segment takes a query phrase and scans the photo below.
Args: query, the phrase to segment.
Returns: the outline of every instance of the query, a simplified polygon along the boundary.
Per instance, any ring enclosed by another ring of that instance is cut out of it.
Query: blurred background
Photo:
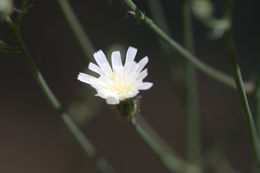
[[[60,118],[53,110],[37,86],[26,67],[22,57],[18,55],[1,53],[0,66],[0,137],[0,170],[4,173],[87,173],[93,173],[97,172],[78,144],[74,140],[63,125]],[[110,56],[112,50],[120,49],[123,56],[129,45],[138,48],[137,60],[149,55],[150,61],[148,65],[149,73],[147,80],[155,83],[151,90],[142,92],[141,109],[144,117],[181,157],[186,158],[187,134],[185,108],[182,90],[177,81],[181,80],[183,61],[182,57],[174,51],[167,49],[167,54],[152,33],[127,13],[125,7],[118,1],[97,0],[93,1],[70,1],[72,6],[90,38],[96,50],[101,49]],[[81,91],[83,86],[89,88],[90,95],[94,95],[94,91],[88,86],[76,80],[77,74],[85,69],[88,63],[82,50],[75,38],[57,2],[49,0],[31,0],[31,5],[23,20],[21,31],[32,57],[55,94],[67,110],[71,111],[70,106],[74,101],[86,96]],[[202,141],[204,154],[215,144],[229,138],[234,137],[223,152],[230,163],[237,172],[250,172],[253,164],[253,157],[243,121],[243,117],[238,95],[235,91],[209,78],[202,73],[198,73],[199,107],[194,107],[194,111],[199,110],[203,130]],[[91,97],[90,102],[99,102],[100,105],[92,117],[79,117],[72,115],[75,120],[96,147],[120,173],[138,173],[147,172],[151,173],[168,172],[152,153],[124,119],[120,117],[116,110],[97,97]],[[233,30],[244,80],[251,81],[259,70],[259,31],[260,1],[256,0],[247,1],[237,0],[234,7],[233,20]],[[195,54],[208,64],[231,75],[229,59],[222,39],[213,40],[209,37],[211,30],[194,17],[194,32]],[[182,1],[178,0],[167,1],[161,0],[172,38],[183,44]],[[0,37],[8,43],[13,45],[14,41],[6,24],[0,23]],[[148,16],[152,16],[149,6],[148,0],[135,2]],[[213,0],[216,18],[220,14],[224,0]],[[221,162],[221,158],[216,161],[215,167]],[[16,7],[19,7],[20,2],[15,1]],[[213,167],[207,172],[214,172]]]

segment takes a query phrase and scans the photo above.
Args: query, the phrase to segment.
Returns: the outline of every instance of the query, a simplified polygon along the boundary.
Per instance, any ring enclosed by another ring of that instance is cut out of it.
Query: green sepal
[[[120,112],[121,116],[125,118],[129,118],[129,119],[136,115],[138,113],[139,109],[140,97],[135,97],[137,98],[133,98],[122,101],[117,106],[118,111]]]

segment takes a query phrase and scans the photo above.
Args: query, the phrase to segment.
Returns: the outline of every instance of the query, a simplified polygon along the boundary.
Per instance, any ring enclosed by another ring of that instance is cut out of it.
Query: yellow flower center
[[[105,89],[111,92],[115,92],[119,94],[125,94],[130,92],[134,89],[133,84],[132,85],[129,81],[129,79],[126,75],[120,74],[118,74],[113,72],[110,74],[110,78],[114,81],[113,82],[105,87]]]

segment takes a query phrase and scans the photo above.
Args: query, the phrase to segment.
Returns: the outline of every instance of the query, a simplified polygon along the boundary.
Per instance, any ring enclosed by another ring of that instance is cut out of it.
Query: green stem
[[[198,172],[197,168],[186,162],[179,157],[160,137],[150,126],[141,116],[139,113],[138,115],[134,115],[139,118],[137,119],[136,120],[134,116],[130,121],[131,124],[137,134],[149,147],[167,169],[173,172],[193,173],[197,173]]]
[[[76,16],[76,15],[68,0],[57,0],[58,3],[68,23],[71,28],[76,39],[78,43],[81,47],[84,53],[86,60],[90,60],[94,53],[95,49],[89,37],[85,31],[84,31],[83,27],[80,22]],[[82,100],[82,102],[77,102],[71,105],[70,106],[70,111],[75,112],[75,110],[79,110],[79,105],[83,104],[82,105],[81,109],[83,106],[85,111],[84,110],[81,114],[77,111],[76,118],[82,122],[89,122],[96,112],[97,112],[99,104],[97,101],[93,101],[93,96],[85,86],[81,91],[81,96],[80,100]],[[88,69],[84,70],[88,73]]]
[[[98,170],[102,173],[116,173],[116,172],[112,166],[101,156],[99,155],[94,147],[86,137],[77,126],[73,121],[69,115],[65,113],[62,114],[62,119],[64,123],[70,132],[76,140],[81,146],[84,151],[88,156],[91,160],[97,169]]]
[[[37,83],[41,90],[48,100],[49,102],[56,112],[60,114],[64,124],[84,150],[85,154],[90,158],[98,170],[102,173],[117,173],[113,169],[107,162],[105,159],[100,156],[99,156],[94,147],[89,141],[88,139],[80,130],[67,113],[63,111],[60,103],[55,96],[49,87],[34,63],[25,44],[18,28],[17,27],[10,18],[6,19],[10,27],[16,40],[18,45],[32,75],[34,79]]]
[[[29,2],[29,0],[23,0],[21,7],[21,8],[17,17],[15,23],[17,26],[19,28],[23,18],[28,8]]]
[[[156,22],[162,29],[163,30],[169,35],[170,35],[170,29],[165,16],[162,5],[160,0],[147,0],[147,2],[151,11],[152,18],[156,21]],[[165,54],[169,54],[170,52],[169,46],[168,46],[163,42],[160,39],[159,41],[160,45]]]
[[[59,5],[60,5],[61,9],[69,24],[80,45],[84,52],[84,53],[89,60],[90,58],[94,52],[95,49],[94,48],[88,36],[84,31],[83,26],[82,26],[77,18],[75,13],[69,3],[68,0],[57,0]]]
[[[196,70],[193,65],[190,62],[186,61],[186,71],[185,75],[186,81],[186,105],[188,125],[188,158],[191,163],[196,164],[199,168],[201,165],[201,140],[200,123],[198,99],[197,87],[196,74]],[[184,44],[187,50],[188,50],[192,53],[194,53],[193,39],[193,30],[191,12],[191,0],[183,0],[183,10],[184,32]]]
[[[257,125],[258,135],[260,139],[260,72],[258,75],[258,78],[256,82],[254,94],[255,108],[255,112]]]
[[[245,122],[247,127],[249,137],[252,144],[254,153],[256,157],[258,164],[260,164],[260,143],[259,139],[253,118],[247,98],[246,93],[244,87],[243,81],[240,69],[236,56],[235,46],[234,41],[232,37],[231,31],[227,31],[224,36],[227,48],[228,48],[229,57],[232,65],[234,79],[236,83],[241,101],[242,102],[242,106],[244,113]]]
[[[132,14],[138,19],[142,22],[159,38],[165,42],[170,46],[181,54],[183,58],[184,58],[192,64],[202,72],[203,72],[210,77],[236,90],[236,86],[233,79],[231,77],[224,73],[213,68],[201,61],[195,56],[193,55],[178,43],[174,40],[172,39],[166,34],[155,24],[154,24],[152,20],[146,16],[144,14],[131,0],[122,0],[131,13]]]
[[[172,62],[171,57],[177,57],[177,52],[171,50],[173,49],[164,42],[158,38],[157,39],[162,50],[165,56],[163,56],[168,63],[166,63],[170,71],[171,76],[175,86],[178,91],[178,95],[180,98],[184,98],[184,82],[185,78],[181,77],[183,75],[175,75],[178,74],[182,74],[184,73],[184,69],[182,64],[178,63],[176,64],[173,60]],[[166,18],[162,4],[162,1],[158,0],[146,0],[148,4],[151,14],[152,18],[163,31],[170,36],[172,35],[169,25]]]
[[[169,35],[170,35],[170,29],[168,24],[167,23],[165,15],[163,9],[162,5],[160,0],[147,0],[147,2],[151,11],[152,18],[153,18],[164,31],[165,32]]]

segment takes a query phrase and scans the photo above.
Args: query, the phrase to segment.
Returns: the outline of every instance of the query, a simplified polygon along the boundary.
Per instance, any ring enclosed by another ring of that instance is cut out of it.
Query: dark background
[[[0,138],[0,173],[71,173],[96,172],[96,170],[77,144],[64,127],[59,117],[52,109],[32,78],[23,61],[19,55],[1,53],[0,64]],[[124,8],[118,0],[111,4],[105,0],[97,0],[93,1],[70,1],[77,15],[96,48],[108,52],[111,48],[120,46],[125,51],[130,45],[139,48],[137,60],[147,55],[150,59],[148,80],[153,82],[154,86],[151,90],[142,92],[142,111],[145,117],[158,132],[181,156],[186,157],[186,124],[185,109],[179,92],[170,75],[169,62],[180,64],[183,59],[173,51],[173,55],[167,59],[153,34],[133,18],[127,16]],[[46,0],[32,0],[32,5],[24,19],[21,30],[28,47],[35,62],[55,94],[66,108],[76,99],[80,88],[83,84],[76,80],[77,73],[86,67],[87,62],[81,49],[63,15],[56,1]],[[119,172],[127,173],[134,172],[146,172],[155,173],[168,171],[157,160],[142,141],[138,138],[125,120],[120,117],[116,110],[103,103],[97,115],[87,124],[81,124],[83,130],[97,148]],[[242,112],[238,96],[236,92],[214,81],[203,74],[199,73],[199,107],[195,107],[194,111],[199,109],[206,134],[203,134],[203,151],[206,151],[214,143],[220,141],[233,130],[239,126],[244,128]],[[245,79],[250,80],[259,69],[259,18],[260,4],[258,0],[242,1],[235,1],[233,27],[240,64]],[[208,38],[209,29],[206,28],[195,18],[194,25],[196,55],[209,64],[230,74],[230,65],[224,45],[222,40],[213,41]],[[225,153],[236,170],[242,173],[251,167],[253,158],[246,133],[242,133],[238,139],[229,146]],[[182,43],[182,33],[181,0],[169,1],[163,0],[162,2],[170,27],[172,35],[177,41]],[[10,44],[14,42],[6,25],[1,22],[0,27],[1,38]],[[139,7],[149,16],[150,12],[146,3],[143,1],[138,3]],[[215,1],[217,16],[224,1]],[[16,2],[17,9],[19,3]]]

